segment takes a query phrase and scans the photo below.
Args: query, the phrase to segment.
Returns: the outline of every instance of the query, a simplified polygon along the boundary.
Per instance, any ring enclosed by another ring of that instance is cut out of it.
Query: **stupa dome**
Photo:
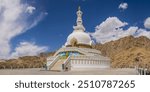
[[[90,37],[89,34],[88,34],[84,32],[81,32],[76,31],[72,32],[68,37],[67,40],[66,45],[72,45],[74,42],[76,44],[89,45],[91,46],[92,42]]]

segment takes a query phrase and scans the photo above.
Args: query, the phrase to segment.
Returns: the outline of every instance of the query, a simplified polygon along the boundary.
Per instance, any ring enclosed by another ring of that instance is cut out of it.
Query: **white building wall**
[[[70,60],[71,66],[71,70],[82,69],[99,69],[106,68],[110,68],[110,60],[99,60],[101,59],[97,60],[99,58],[95,59],[94,58],[92,59],[88,59],[88,56],[87,58],[82,56],[81,58],[79,57],[74,57],[74,58]]]

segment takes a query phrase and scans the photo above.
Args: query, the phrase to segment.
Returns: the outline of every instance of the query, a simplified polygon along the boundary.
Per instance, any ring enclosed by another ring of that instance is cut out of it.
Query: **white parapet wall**
[[[76,57],[71,57],[70,60],[71,70],[86,69],[99,69],[110,68],[110,59],[109,59],[105,57],[102,58],[90,56],[74,56]]]

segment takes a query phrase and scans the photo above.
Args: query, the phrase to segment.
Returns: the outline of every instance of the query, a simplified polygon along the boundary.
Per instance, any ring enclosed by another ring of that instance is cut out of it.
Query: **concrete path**
[[[0,75],[136,75],[136,73],[135,69],[124,68],[122,69],[103,69],[87,70],[81,70],[71,71],[65,72],[49,71],[45,71],[41,69],[37,68],[34,68],[30,69],[7,69],[3,70],[5,69],[0,70]]]

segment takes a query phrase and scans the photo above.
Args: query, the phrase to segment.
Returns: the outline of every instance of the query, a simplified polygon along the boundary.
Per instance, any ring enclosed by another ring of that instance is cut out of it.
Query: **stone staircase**
[[[64,59],[61,59],[57,61],[50,70],[53,71],[62,71],[62,64],[64,63]]]

